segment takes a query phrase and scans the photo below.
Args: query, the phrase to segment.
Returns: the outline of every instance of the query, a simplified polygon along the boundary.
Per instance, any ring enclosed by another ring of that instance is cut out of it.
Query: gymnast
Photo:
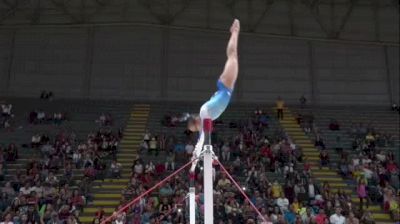
[[[199,158],[203,148],[204,140],[204,133],[202,129],[202,124],[204,119],[209,119],[216,120],[224,111],[227,107],[230,101],[238,75],[239,68],[238,63],[238,55],[237,48],[240,29],[240,24],[239,20],[235,19],[230,29],[231,35],[228,43],[226,52],[227,58],[224,69],[217,82],[217,86],[218,90],[207,102],[202,105],[199,115],[191,115],[188,119],[188,129],[193,132],[200,132],[199,139],[195,147],[192,158],[193,159]],[[197,164],[197,161],[192,163],[191,172],[194,172],[195,168]]]

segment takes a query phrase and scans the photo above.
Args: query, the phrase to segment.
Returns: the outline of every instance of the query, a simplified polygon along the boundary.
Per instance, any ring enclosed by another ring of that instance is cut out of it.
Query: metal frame
[[[295,21],[296,21],[295,4],[302,4],[308,8],[308,12],[319,26],[321,32],[325,38],[334,39],[339,39],[347,24],[350,19],[354,9],[361,7],[367,7],[373,10],[374,16],[375,37],[373,41],[380,41],[379,12],[379,8],[392,7],[399,14],[399,2],[395,0],[382,2],[378,0],[365,1],[353,0],[261,0],[222,0],[218,1],[206,0],[206,6],[203,10],[206,17],[203,28],[208,28],[212,29],[212,11],[214,5],[221,5],[227,9],[233,17],[243,17],[244,30],[253,33],[259,33],[258,29],[261,23],[266,21],[274,4],[278,2],[286,2],[287,12],[287,18],[289,18],[290,36],[297,36]],[[15,17],[23,15],[24,22],[17,25],[48,25],[40,20],[46,16],[46,10],[52,10],[57,11],[64,16],[67,22],[59,22],[58,25],[69,24],[94,24],[98,23],[94,18],[102,13],[105,9],[110,8],[117,9],[121,14],[119,22],[136,22],[134,21],[128,21],[128,16],[129,8],[139,5],[158,21],[158,25],[173,25],[175,20],[189,8],[194,0],[0,0],[0,27],[9,24],[16,24],[11,20]],[[334,15],[336,6],[347,6],[347,12],[341,19]],[[320,6],[325,8],[329,6],[330,14],[329,19],[323,18],[320,13]],[[255,13],[255,7],[259,7],[264,4],[263,9]],[[240,8],[236,7],[241,3],[245,3],[246,7]],[[129,4],[136,1],[139,4]]]

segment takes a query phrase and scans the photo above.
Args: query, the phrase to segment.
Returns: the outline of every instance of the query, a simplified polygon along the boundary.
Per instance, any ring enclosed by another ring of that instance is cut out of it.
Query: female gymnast
[[[231,35],[228,44],[226,52],[227,58],[224,69],[217,82],[217,86],[218,90],[207,102],[202,105],[199,115],[195,116],[191,116],[188,120],[188,129],[194,132],[200,132],[199,139],[195,147],[193,154],[193,159],[199,158],[203,148],[204,140],[204,133],[202,129],[202,124],[204,119],[210,119],[214,120],[218,118],[224,111],[227,107],[230,101],[238,75],[239,68],[238,63],[238,55],[237,48],[240,29],[240,24],[239,20],[235,19],[230,29]],[[192,165],[191,172],[194,172],[195,168],[197,164],[197,159]]]

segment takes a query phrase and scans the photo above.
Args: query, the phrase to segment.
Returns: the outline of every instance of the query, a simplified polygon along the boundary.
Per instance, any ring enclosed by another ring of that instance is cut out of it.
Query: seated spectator
[[[40,134],[36,134],[32,136],[31,143],[31,147],[34,148],[38,148],[41,144],[41,136]]]
[[[318,224],[324,224],[329,223],[329,220],[326,214],[325,213],[324,209],[320,209],[318,214],[315,217],[315,223]]]
[[[340,126],[337,120],[333,119],[332,118],[329,125],[329,129],[333,131],[335,131],[340,130]]]
[[[340,135],[336,135],[335,140],[334,147],[336,151],[340,154],[343,150],[344,149],[342,140],[340,139],[342,139]]]
[[[57,175],[56,177],[53,172],[50,171],[48,175],[45,179],[45,182],[51,185],[52,186],[57,186],[59,182],[58,177],[57,179]]]
[[[65,118],[62,113],[58,112],[59,113],[54,113],[53,118],[54,124],[59,125],[61,125],[62,121],[66,119]]]
[[[255,108],[254,114],[255,116],[259,116],[263,114],[263,113],[262,109],[258,108],[256,110]]]
[[[114,178],[121,178],[122,165],[115,160],[113,160],[110,166],[111,176]]]
[[[320,149],[325,149],[325,144],[322,138],[318,133],[316,136],[315,143],[315,147],[319,148]]]
[[[231,184],[231,181],[228,179],[227,178],[225,174],[224,173],[218,182],[217,185],[218,186],[222,188],[224,188]]]
[[[272,198],[276,199],[281,196],[282,196],[283,192],[283,188],[282,187],[278,182],[279,181],[275,180],[272,185],[271,188],[271,194]]]
[[[46,119],[46,113],[44,111],[40,110],[39,109],[36,113],[36,121],[39,123],[43,123]]]
[[[166,159],[165,166],[165,170],[170,170],[174,171],[175,169],[175,153],[171,152],[168,152]]]
[[[192,156],[193,150],[194,152],[195,147],[191,141],[190,141],[186,144],[185,149],[185,151],[188,158],[191,158]]]
[[[289,206],[289,209],[285,212],[284,213],[284,218],[286,221],[286,222],[290,224],[291,223],[295,223],[296,221],[296,216],[297,212],[293,205]]]
[[[10,144],[7,149],[6,154],[6,161],[14,161],[18,159],[18,150],[15,144]]]
[[[284,113],[283,112],[284,106],[284,102],[280,96],[279,96],[276,102],[277,114],[277,118],[281,120],[283,120]]]
[[[8,212],[4,214],[3,217],[5,217],[1,219],[2,221],[1,220],[0,224],[14,224],[12,217],[12,213],[10,212]]]
[[[399,110],[399,106],[395,103],[393,103],[391,107],[392,112],[393,111],[395,111]]]
[[[19,189],[19,191],[22,195],[26,196],[30,194],[32,190],[32,189],[31,185],[29,181],[25,182],[24,186]]]
[[[145,165],[145,173],[152,174],[152,176],[155,172],[155,166],[151,160],[149,163]]]
[[[289,200],[287,199],[283,193],[281,193],[279,197],[278,197],[276,201],[276,205],[280,208],[280,210],[282,213],[283,215],[287,210],[288,212],[289,204]]]
[[[329,166],[330,160],[328,152],[325,150],[321,150],[320,154],[319,158],[320,156],[320,165],[321,167],[328,166]]]
[[[222,160],[225,161],[229,161],[230,159],[230,154],[231,156],[230,149],[229,145],[225,143],[222,147]]]
[[[304,108],[306,106],[307,100],[304,95],[302,95],[299,100],[301,108]]]
[[[345,224],[346,219],[342,214],[342,209],[339,207],[337,207],[334,214],[330,216],[329,220],[331,224]]]
[[[7,118],[11,117],[12,115],[12,106],[13,108],[12,104],[2,104],[1,107],[1,113],[2,117]]]
[[[139,159],[135,161],[132,167],[132,172],[136,174],[140,175],[144,173],[144,168],[145,168],[141,160]]]
[[[85,200],[84,196],[81,195],[78,190],[74,190],[72,196],[70,200],[70,204],[71,204],[73,210],[77,209],[78,210],[82,210],[84,205],[85,205]]]
[[[149,144],[149,153],[151,154],[153,151],[155,154],[155,156],[158,156],[159,152],[158,148],[158,144],[157,140],[155,136],[153,136],[150,141]]]
[[[96,172],[95,168],[89,163],[88,162],[85,166],[84,172],[84,176],[88,178],[90,179],[88,180],[95,180],[97,172],[96,174]]]

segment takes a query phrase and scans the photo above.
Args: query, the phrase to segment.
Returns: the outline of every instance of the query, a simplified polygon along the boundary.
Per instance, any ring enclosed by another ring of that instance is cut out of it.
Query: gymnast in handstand
[[[228,44],[226,52],[227,58],[224,69],[217,82],[217,86],[218,90],[207,102],[202,105],[199,115],[195,116],[191,116],[188,120],[188,129],[194,132],[200,132],[199,139],[195,147],[193,154],[193,159],[199,158],[203,147],[204,139],[204,133],[202,129],[202,124],[204,119],[209,119],[216,120],[224,111],[227,107],[230,101],[238,75],[239,68],[238,63],[238,54],[237,50],[238,40],[240,29],[240,24],[239,20],[235,19],[230,29],[231,35]],[[192,165],[191,169],[192,173],[195,169],[197,163],[197,159]]]

